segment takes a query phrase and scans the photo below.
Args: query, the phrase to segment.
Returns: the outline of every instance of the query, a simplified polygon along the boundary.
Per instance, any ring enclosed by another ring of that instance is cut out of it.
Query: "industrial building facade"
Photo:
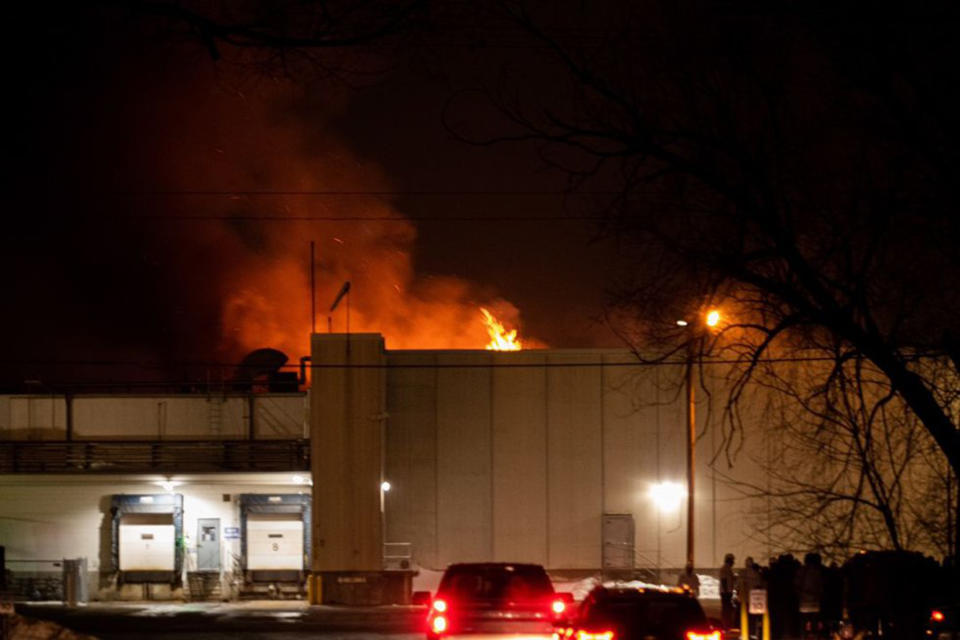
[[[56,393],[0,397],[0,543],[6,550],[8,576],[23,590],[41,591],[62,558],[87,558],[92,598],[235,597],[248,593],[312,594],[317,601],[376,601],[369,588],[385,572],[406,578],[418,569],[441,569],[451,562],[491,560],[538,562],[557,574],[681,566],[685,556],[685,510],[659,508],[650,500],[650,487],[663,482],[685,482],[685,410],[676,386],[683,368],[642,366],[625,350],[435,351],[388,351],[377,334],[313,335],[310,393],[64,395]],[[717,567],[725,551],[762,557],[769,550],[754,536],[749,514],[755,508],[713,473],[717,430],[703,428],[710,411],[700,410],[702,436],[697,443],[696,558],[700,567]],[[724,473],[753,478],[758,471],[746,460]]]

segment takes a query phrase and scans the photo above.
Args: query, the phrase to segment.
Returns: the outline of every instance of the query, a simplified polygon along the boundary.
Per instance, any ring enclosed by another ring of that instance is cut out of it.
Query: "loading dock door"
[[[119,569],[124,572],[155,571],[173,572],[175,568],[175,538],[173,514],[132,513],[123,515],[119,525]]]
[[[252,571],[275,570],[290,570],[301,571],[304,567],[304,559],[303,546],[304,534],[302,517],[300,513],[255,514],[248,514],[246,523],[247,531],[247,569]]]
[[[202,571],[218,571],[220,567],[220,518],[199,518],[198,522],[197,543],[197,570]]]

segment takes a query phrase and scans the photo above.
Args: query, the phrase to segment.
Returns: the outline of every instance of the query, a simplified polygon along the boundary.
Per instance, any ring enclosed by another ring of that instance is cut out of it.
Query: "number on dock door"
[[[283,534],[275,533],[268,534],[268,538],[283,538]],[[271,544],[272,551],[279,551],[279,544],[275,542]]]

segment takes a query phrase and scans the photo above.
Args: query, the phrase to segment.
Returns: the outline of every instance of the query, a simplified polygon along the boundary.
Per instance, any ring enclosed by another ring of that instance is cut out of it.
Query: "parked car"
[[[566,624],[559,626],[555,638],[559,640],[721,640],[721,632],[710,624],[698,600],[688,590],[660,588],[613,588],[597,587],[584,599],[579,608]]]
[[[947,603],[936,607],[931,610],[926,630],[926,637],[932,640],[960,640],[960,604],[952,603]]]
[[[465,563],[450,565],[445,571],[436,594],[429,600],[426,633],[428,640],[446,639],[459,636],[505,634],[547,639],[552,638],[555,623],[565,615],[572,600],[572,595],[556,593],[544,567],[534,564],[494,563]],[[426,592],[419,592],[415,597],[415,602],[423,602]]]

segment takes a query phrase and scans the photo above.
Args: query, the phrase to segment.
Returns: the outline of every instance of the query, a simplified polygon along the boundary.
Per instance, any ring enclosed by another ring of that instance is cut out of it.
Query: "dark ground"
[[[278,640],[297,637],[347,638],[361,640],[389,637],[399,640],[410,640],[423,638],[419,632],[425,613],[422,607],[397,607],[353,608],[320,606],[310,607],[298,602],[259,602],[238,604],[192,603],[93,604],[71,609],[58,604],[23,604],[16,607],[17,614],[31,618],[53,621],[70,629],[106,640],[125,638],[172,639],[185,640],[189,638],[221,639],[229,638]]]
[[[242,603],[183,603],[179,602],[123,603],[95,603],[75,608],[69,608],[57,603],[18,604],[15,611],[24,617],[55,622],[74,631],[106,640],[126,638],[145,638],[151,640],[184,640],[195,638],[218,640],[226,638],[276,640],[308,637],[341,638],[348,640],[374,640],[387,637],[393,640],[421,640],[425,610],[421,607],[394,606],[361,608],[356,607],[308,606],[303,601],[259,601]],[[719,617],[719,601],[706,599],[701,601],[708,616]]]

